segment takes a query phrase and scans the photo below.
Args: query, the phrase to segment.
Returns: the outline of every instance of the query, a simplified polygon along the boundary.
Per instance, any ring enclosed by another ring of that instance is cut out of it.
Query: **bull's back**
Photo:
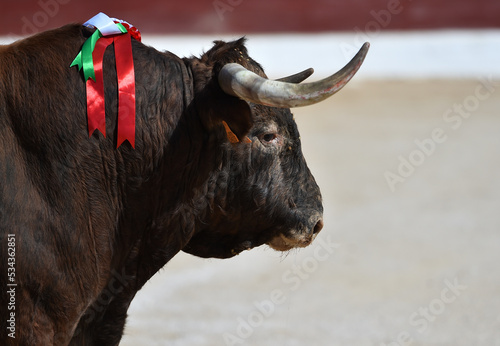
[[[18,316],[34,316],[36,312],[30,310],[29,297],[36,297],[38,293],[31,290],[43,287],[45,296],[54,298],[48,303],[52,309],[64,308],[61,314],[74,314],[82,309],[81,302],[87,299],[85,295],[95,294],[92,288],[86,292],[80,292],[78,282],[91,282],[96,276],[92,260],[95,250],[89,236],[91,217],[88,194],[92,191],[102,191],[94,195],[96,207],[101,204],[106,192],[102,186],[103,172],[95,162],[98,158],[100,165],[107,160],[99,152],[99,144],[89,141],[87,133],[85,83],[76,68],[69,66],[85,41],[79,25],[70,25],[62,28],[42,33],[0,48],[0,247],[0,272],[7,273],[6,264],[7,234],[16,234],[16,279],[19,299],[17,303]],[[4,323],[7,319],[2,313],[0,327],[5,331]],[[1,295],[0,306],[7,306],[5,295]],[[68,315],[62,319],[70,321],[78,316]],[[106,217],[101,216],[101,225],[108,225]],[[97,159],[89,160],[92,152]]]
[[[65,136],[85,124],[85,89],[80,75],[76,72],[76,68],[70,69],[70,64],[80,49],[84,39],[81,33],[81,27],[74,25],[70,25],[54,30],[45,32],[16,42],[8,46],[4,46],[0,52],[0,77],[2,81],[2,98],[5,102],[5,115],[16,135],[22,140],[23,144],[44,145],[51,144],[52,141],[63,140]]]
[[[43,239],[43,235],[57,223],[54,206],[62,203],[53,192],[61,190],[60,181],[69,173],[64,161],[69,154],[71,146],[65,145],[69,138],[75,138],[77,122],[81,126],[85,126],[84,121],[78,121],[78,111],[81,107],[75,99],[75,88],[84,93],[78,85],[78,74],[71,73],[69,66],[71,57],[81,44],[78,30],[71,26],[39,34],[0,48],[0,233],[2,250],[8,233],[17,233],[19,251],[25,246],[30,246],[29,253],[37,243]],[[1,265],[8,263],[2,260]]]
[[[58,232],[72,234],[89,225],[89,217],[86,213],[88,202],[88,195],[95,192],[94,198],[98,200],[107,192],[104,186],[107,178],[103,172],[103,164],[113,164],[113,155],[106,156],[100,141],[89,141],[87,128],[85,84],[77,68],[70,66],[85,40],[81,25],[68,25],[61,28],[41,33],[0,48],[0,234],[15,230],[22,232],[43,228],[39,234]],[[106,143],[106,149],[113,149],[112,143]]]
[[[0,207],[4,210],[0,217],[17,213],[7,213],[6,209],[15,205],[18,213],[29,209],[29,201],[35,199],[34,194],[39,193],[41,185],[47,185],[51,177],[56,173],[57,167],[48,167],[69,155],[72,146],[67,144],[72,140],[76,141],[82,136],[78,130],[86,126],[84,101],[85,95],[80,76],[69,68],[72,58],[79,50],[83,39],[79,27],[72,25],[39,34],[0,48]],[[23,209],[19,210],[19,204],[23,204]]]

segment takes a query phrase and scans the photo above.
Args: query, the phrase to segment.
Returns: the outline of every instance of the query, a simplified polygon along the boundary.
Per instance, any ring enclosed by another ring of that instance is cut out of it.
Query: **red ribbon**
[[[106,48],[112,43],[114,43],[116,65],[118,84],[118,115],[117,148],[127,139],[134,149],[135,147],[135,76],[132,52],[131,37],[129,33],[125,34],[99,38],[92,54],[96,80],[88,79],[86,83],[87,97],[87,107],[89,138],[97,128],[106,137],[105,124],[105,109],[103,75],[103,58]]]

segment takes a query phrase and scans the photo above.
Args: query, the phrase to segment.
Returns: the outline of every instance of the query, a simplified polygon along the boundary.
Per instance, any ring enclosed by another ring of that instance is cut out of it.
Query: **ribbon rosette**
[[[140,32],[127,22],[110,18],[103,13],[99,13],[84,24],[84,26],[97,28],[91,37],[85,41],[81,50],[70,66],[78,66],[79,70],[83,69],[84,78],[86,82],[88,126],[89,138],[97,128],[105,137],[105,108],[103,74],[103,56],[107,47],[114,43],[115,56],[118,84],[118,119],[117,148],[126,140],[135,148],[135,77],[132,53],[131,36],[140,42],[141,38]]]

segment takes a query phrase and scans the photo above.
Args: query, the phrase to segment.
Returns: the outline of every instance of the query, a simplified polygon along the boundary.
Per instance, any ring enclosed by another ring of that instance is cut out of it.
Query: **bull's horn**
[[[299,83],[303,81],[313,74],[314,73],[314,69],[312,68],[308,68],[308,69],[292,75],[275,80],[277,81],[291,83]]]
[[[219,84],[225,93],[235,96],[253,103],[277,107],[288,108],[305,106],[320,102],[340,90],[354,75],[361,65],[366,55],[369,48],[368,42],[363,45],[359,51],[351,61],[339,71],[331,76],[316,82],[299,84],[269,80],[254,73],[235,63],[226,64],[221,70],[218,76]]]

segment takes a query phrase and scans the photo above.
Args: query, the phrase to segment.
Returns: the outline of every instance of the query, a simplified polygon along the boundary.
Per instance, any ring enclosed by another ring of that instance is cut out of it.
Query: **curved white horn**
[[[226,64],[221,70],[218,76],[219,84],[225,93],[235,96],[253,103],[276,107],[287,108],[305,106],[317,103],[336,93],[345,86],[358,70],[363,62],[369,48],[369,43],[366,42],[352,60],[338,72],[326,78],[316,82],[299,84],[269,80],[254,73],[235,63]]]

